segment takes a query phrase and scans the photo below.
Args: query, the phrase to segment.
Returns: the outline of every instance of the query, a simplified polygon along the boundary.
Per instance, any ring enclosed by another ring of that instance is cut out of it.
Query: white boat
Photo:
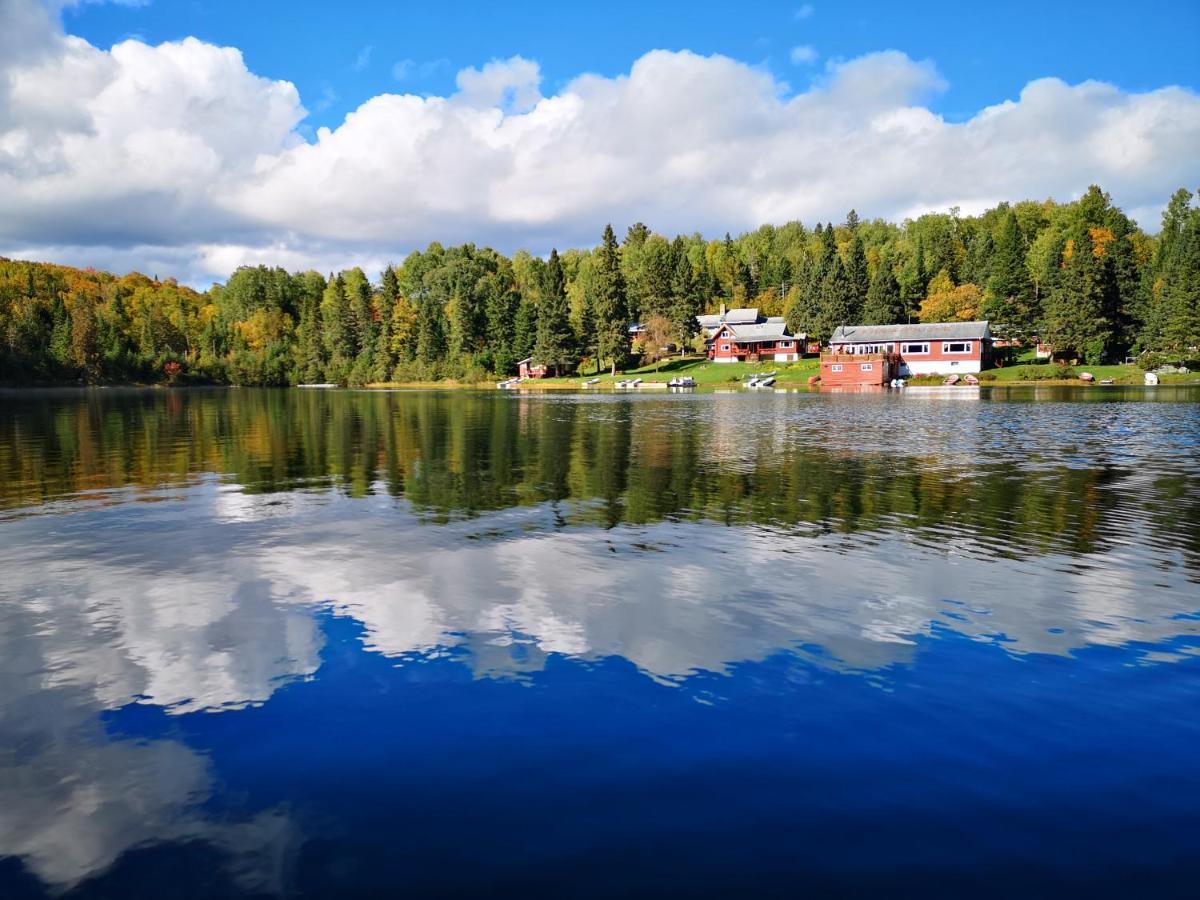
[[[306,383],[297,385],[298,388],[313,389],[336,389],[339,385],[335,383]]]
[[[597,377],[595,377],[590,379],[583,382],[583,387],[589,387],[598,384],[601,380]]]
[[[769,387],[773,385],[776,380],[775,376],[773,374],[761,379],[757,382],[757,387]]]
[[[672,378],[667,385],[672,388],[691,388],[696,386],[696,382],[695,379],[689,376]]]

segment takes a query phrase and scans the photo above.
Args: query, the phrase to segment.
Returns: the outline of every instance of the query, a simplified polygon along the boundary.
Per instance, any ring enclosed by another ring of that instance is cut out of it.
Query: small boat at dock
[[[668,387],[673,388],[693,388],[697,385],[695,379],[689,376],[672,378],[668,383]]]
[[[980,384],[980,380],[972,374],[967,374],[963,380],[966,385],[973,386],[977,386]]]
[[[595,385],[600,382],[600,378],[596,377],[584,381],[582,384],[583,387],[590,387]]]
[[[336,383],[306,383],[295,385],[299,388],[310,389],[334,389],[340,386]]]
[[[958,384],[960,380],[960,378],[957,374],[953,374],[946,377],[943,382],[943,385],[950,386]]]

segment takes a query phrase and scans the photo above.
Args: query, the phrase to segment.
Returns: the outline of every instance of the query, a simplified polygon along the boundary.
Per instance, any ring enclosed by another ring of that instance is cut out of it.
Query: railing
[[[884,361],[898,365],[901,361],[901,355],[893,352],[861,353],[850,353],[830,351],[822,351],[820,358],[822,363],[828,362],[835,363],[845,363]]]

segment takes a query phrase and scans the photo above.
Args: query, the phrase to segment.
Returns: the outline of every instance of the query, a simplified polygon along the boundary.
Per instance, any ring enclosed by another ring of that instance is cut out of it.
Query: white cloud
[[[355,72],[360,72],[366,69],[370,63],[373,47],[372,45],[365,45],[358,53],[352,67]]]
[[[800,45],[793,48],[790,53],[790,59],[793,64],[810,64],[815,62],[818,58],[818,54],[814,47],[810,45]]]
[[[0,13],[0,254],[69,246],[99,266],[143,252],[148,260],[184,259],[180,275],[195,281],[227,273],[221,266],[234,258],[265,259],[284,246],[288,263],[395,259],[430,240],[488,242],[504,250],[592,244],[607,220],[620,227],[640,218],[659,230],[717,233],[792,219],[838,219],[852,206],[867,216],[894,216],[957,205],[969,213],[1002,199],[1073,197],[1097,182],[1152,229],[1170,192],[1200,179],[1200,96],[1179,86],[1134,94],[1097,81],[1073,85],[1051,78],[1030,82],[1016,98],[983,109],[962,123],[947,122],[926,104],[945,84],[934,65],[892,50],[827,64],[822,78],[798,94],[765,70],[729,58],[659,50],[642,56],[621,76],[582,75],[544,96],[537,62],[517,57],[461,70],[452,95],[379,94],[306,143],[305,109],[293,84],[261,78],[248,70],[239,51],[189,39],[152,46],[131,39],[105,52],[69,35],[32,0],[7,0]],[[392,68],[398,80],[426,76],[435,64],[404,60]]]
[[[805,3],[794,11],[794,18],[797,20],[804,20],[809,18],[815,13],[815,7],[811,4]]]

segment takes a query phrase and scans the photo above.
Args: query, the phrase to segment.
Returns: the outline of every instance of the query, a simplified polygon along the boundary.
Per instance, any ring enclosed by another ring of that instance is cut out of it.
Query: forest
[[[510,258],[487,247],[430,245],[371,278],[358,267],[331,274],[246,266],[204,292],[136,273],[125,275],[0,258],[0,383],[196,383],[262,385],[331,382],[353,385],[450,379],[473,381],[515,373],[517,361],[529,356],[563,374],[622,367],[665,346],[698,349],[695,315],[726,306],[757,306],[764,315],[785,315],[792,330],[824,341],[839,324],[988,319],[996,336],[1048,341],[1058,354],[1097,364],[1149,352],[1178,360],[1196,357],[1200,343],[1200,205],[1186,188],[1170,197],[1157,235],[1145,233],[1095,185],[1078,200],[1006,202],[975,217],[952,210],[903,221],[861,220],[852,209],[841,224],[786,223],[709,241],[697,234],[668,237],[635,223],[620,242],[610,225],[596,248],[552,251],[545,260],[520,250]],[[647,340],[630,346],[628,325],[643,322]]]

